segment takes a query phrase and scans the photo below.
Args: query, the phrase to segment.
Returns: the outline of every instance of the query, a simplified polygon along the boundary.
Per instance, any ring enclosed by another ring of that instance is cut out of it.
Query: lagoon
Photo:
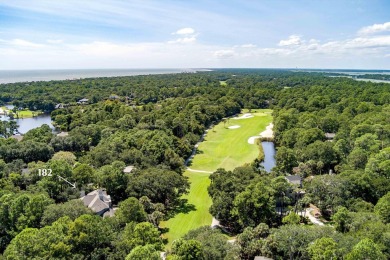
[[[51,118],[49,114],[45,114],[30,118],[18,119],[14,119],[17,123],[18,127],[18,129],[17,129],[20,134],[24,134],[28,132],[29,130],[42,126],[43,124],[47,124],[54,131],[55,128],[52,124]],[[10,121],[9,117],[2,115],[1,114],[0,119],[0,120],[5,121]]]
[[[264,141],[262,142],[261,143],[263,148],[264,154],[264,161],[262,164],[262,165],[267,172],[270,172],[272,168],[276,166],[276,161],[275,156],[276,152],[274,142]]]

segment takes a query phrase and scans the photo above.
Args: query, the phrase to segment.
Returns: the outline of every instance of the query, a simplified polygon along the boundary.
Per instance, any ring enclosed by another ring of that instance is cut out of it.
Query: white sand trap
[[[273,125],[271,122],[266,128],[266,130],[260,133],[259,136],[253,136],[248,139],[248,143],[251,144],[255,144],[255,140],[261,137],[266,138],[273,138]]]
[[[239,125],[234,125],[227,128],[231,129],[236,129],[242,127]]]
[[[254,144],[256,139],[260,138],[260,136],[253,136],[249,138],[248,141],[249,144]]]
[[[239,117],[231,118],[237,120],[241,119],[245,119],[255,117],[250,113],[246,113],[244,114]]]
[[[274,127],[273,123],[270,123],[266,128],[266,130],[260,133],[260,137],[269,138],[273,138],[273,125]]]

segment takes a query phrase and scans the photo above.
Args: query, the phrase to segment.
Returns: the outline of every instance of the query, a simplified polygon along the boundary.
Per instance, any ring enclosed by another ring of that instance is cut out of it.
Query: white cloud
[[[182,35],[187,35],[194,34],[195,32],[195,30],[193,28],[188,27],[180,29],[173,33],[173,34]]]
[[[236,53],[232,50],[218,50],[214,52],[214,56],[220,59],[224,59],[233,57],[235,54]]]
[[[196,41],[198,34],[195,34],[195,30],[192,28],[186,27],[188,28],[183,28],[176,31],[177,32],[172,33],[172,35],[178,35],[182,37],[176,38],[178,39],[168,41],[168,43],[172,44],[173,43],[177,43],[184,44],[193,43]]]
[[[380,24],[376,24],[369,26],[364,27],[360,29],[358,33],[361,34],[365,35],[368,34],[380,33],[381,32],[390,31],[390,22],[385,22],[387,23]]]
[[[390,59],[390,52],[389,54],[387,54],[383,57],[389,57]]]
[[[8,42],[9,44],[17,47],[28,48],[40,48],[45,46],[46,45],[36,43],[29,41],[21,39],[14,39]]]
[[[192,43],[196,41],[196,36],[190,36],[192,37],[187,37],[179,38],[175,40],[168,41],[168,43]]]
[[[281,46],[294,46],[301,45],[302,42],[300,36],[296,35],[292,35],[286,40],[281,40],[278,45]]]
[[[47,42],[51,44],[58,44],[63,43],[63,40],[59,39],[48,39]]]
[[[254,48],[257,46],[253,44],[244,44],[239,47],[246,48]]]

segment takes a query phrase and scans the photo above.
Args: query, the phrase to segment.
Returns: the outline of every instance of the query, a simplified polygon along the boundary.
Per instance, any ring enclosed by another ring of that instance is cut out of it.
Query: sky
[[[386,0],[247,0],[138,0],[0,0],[0,70],[29,69],[161,68],[312,68],[335,69],[390,69],[390,1]]]

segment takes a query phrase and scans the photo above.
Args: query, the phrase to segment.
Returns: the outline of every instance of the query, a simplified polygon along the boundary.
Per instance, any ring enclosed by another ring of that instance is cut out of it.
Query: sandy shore
[[[273,123],[270,123],[266,128],[266,130],[262,132],[257,136],[253,136],[248,139],[248,143],[250,144],[254,144],[256,139],[263,137],[264,138],[273,138]]]

